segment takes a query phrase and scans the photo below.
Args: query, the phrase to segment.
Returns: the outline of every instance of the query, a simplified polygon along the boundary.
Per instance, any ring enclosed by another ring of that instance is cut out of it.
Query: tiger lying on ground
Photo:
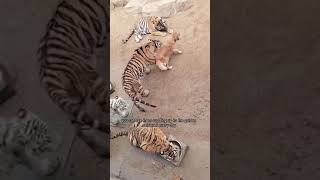
[[[173,67],[168,65],[170,59],[173,54],[181,54],[182,52],[181,50],[177,49],[174,48],[176,43],[180,38],[180,33],[176,32],[173,32],[172,36],[167,42],[162,44],[161,48],[156,52],[156,65],[162,70],[169,70]]]
[[[110,125],[106,121],[107,117],[96,120],[91,114],[87,112],[86,106],[89,101],[94,101],[103,114],[109,116],[109,105],[106,99],[109,98],[110,86],[98,73],[96,67],[95,56],[97,56],[97,50],[105,47],[107,32],[111,32],[107,24],[109,23],[108,8],[109,4],[104,0],[63,0],[58,5],[55,13],[49,22],[46,28],[46,32],[40,43],[39,53],[40,71],[40,79],[47,92],[50,97],[57,105],[74,118],[73,122],[80,126],[88,126],[95,127],[108,133]],[[87,142],[89,145],[91,142]]]
[[[178,154],[178,150],[173,147],[172,143],[170,143],[167,139],[166,135],[162,132],[160,128],[156,127],[145,127],[143,123],[144,122],[134,122],[129,128],[127,131],[123,131],[118,133],[111,137],[111,139],[118,138],[116,137],[123,136],[128,136],[129,138],[130,143],[135,146],[138,147],[147,152],[157,153],[168,156],[169,159],[173,160],[176,158]]]
[[[137,103],[141,103],[151,107],[157,107],[142,100],[139,96],[145,97],[149,95],[149,90],[143,88],[140,82],[140,78],[146,73],[150,72],[150,69],[146,66],[150,65],[155,64],[155,51],[161,47],[161,42],[157,40],[153,40],[149,39],[149,42],[140,47],[134,51],[134,53],[132,57],[129,61],[126,67],[122,76],[122,85],[124,89],[125,92],[131,97],[134,104],[140,111],[144,112],[146,110],[137,104]]]
[[[135,42],[139,42],[143,39],[143,35],[151,34],[155,36],[166,36],[167,33],[165,32],[171,33],[174,31],[171,29],[169,30],[165,21],[163,18],[155,16],[149,16],[147,17],[141,17],[135,25],[130,34],[126,40],[122,40],[123,43],[126,43],[134,33],[135,35]]]
[[[48,158],[42,157],[47,153],[53,151],[55,147],[54,146],[52,141],[52,137],[49,133],[46,123],[37,116],[31,112],[25,109],[21,108],[14,117],[6,118],[0,118],[0,177],[8,175],[15,165],[22,164],[32,170],[33,170],[41,175],[50,175],[54,173],[58,169],[60,165],[60,161],[56,158]]]

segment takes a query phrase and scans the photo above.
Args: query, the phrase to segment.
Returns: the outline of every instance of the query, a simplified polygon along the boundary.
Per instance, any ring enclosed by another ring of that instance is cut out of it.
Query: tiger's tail
[[[115,134],[115,135],[110,138],[113,139],[114,139],[121,136],[128,136],[128,131],[122,131]]]
[[[140,110],[140,111],[145,112],[145,109],[138,105],[137,103],[141,103],[148,106],[155,108],[158,106],[151,104],[150,104],[137,97],[133,98],[134,105]]]
[[[127,38],[128,39],[122,40],[123,44],[124,44],[131,38],[135,31],[135,29],[132,29],[131,33],[130,34]]]

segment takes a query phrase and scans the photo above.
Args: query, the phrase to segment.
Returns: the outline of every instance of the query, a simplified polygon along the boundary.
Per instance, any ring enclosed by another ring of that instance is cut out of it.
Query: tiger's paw
[[[174,33],[173,32],[173,29],[169,29],[167,32],[170,34]]]
[[[140,42],[140,40],[136,35],[135,40],[135,42],[138,43]]]
[[[146,75],[147,74],[150,74],[151,70],[151,69],[147,67],[145,70]]]
[[[176,52],[179,54],[182,54],[182,51],[180,50]]]
[[[173,68],[173,66],[167,66],[168,70],[174,69]]]
[[[146,89],[144,89],[142,94],[140,95],[143,97],[147,97],[150,93],[150,91]]]

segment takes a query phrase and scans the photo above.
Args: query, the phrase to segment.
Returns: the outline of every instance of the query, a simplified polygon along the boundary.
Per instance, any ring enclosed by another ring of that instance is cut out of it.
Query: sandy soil
[[[128,139],[124,138],[119,138],[111,142],[111,175],[118,176],[125,179],[168,179],[172,176],[172,172],[183,175],[186,179],[209,179],[209,173],[210,165],[209,161],[210,153],[209,148],[210,142],[210,119],[209,115],[210,103],[209,104],[210,94],[209,90],[210,83],[209,79],[210,69],[210,33],[209,0],[203,0],[195,2],[193,7],[168,19],[169,26],[182,34],[181,39],[177,43],[177,47],[183,51],[183,55],[177,55],[171,59],[171,65],[173,65],[173,70],[165,72],[161,72],[156,67],[152,67],[151,73],[143,78],[143,85],[151,91],[150,95],[145,100],[158,106],[156,109],[148,108],[146,113],[139,112],[134,106],[132,117],[137,118],[183,118],[181,119],[191,118],[196,119],[196,123],[177,123],[176,128],[163,128],[168,135],[171,134],[189,145],[189,149],[180,167],[175,167],[157,156],[145,153],[129,145]],[[168,36],[162,38],[149,35],[144,37],[143,42],[138,44],[134,41],[134,37],[131,37],[127,44],[123,45],[121,40],[127,37],[134,23],[138,16],[127,14],[123,8],[117,8],[111,11],[111,81],[115,83],[116,91],[112,96],[119,95],[124,98],[128,97],[122,89],[121,82],[121,75],[134,50],[150,38],[165,40]],[[114,132],[122,129],[120,128],[112,128]]]

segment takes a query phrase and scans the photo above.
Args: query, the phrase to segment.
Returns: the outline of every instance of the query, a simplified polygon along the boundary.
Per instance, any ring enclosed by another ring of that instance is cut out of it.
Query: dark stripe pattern
[[[102,0],[64,0],[58,6],[56,11],[46,27],[46,32],[40,43],[39,53],[40,73],[40,78],[48,93],[52,100],[57,104],[65,111],[73,115],[77,123],[84,124],[92,124],[93,120],[83,109],[86,97],[92,98],[101,108],[102,112],[108,112],[107,100],[109,91],[109,86],[98,74],[94,66],[93,57],[97,48],[105,45],[106,34],[109,30],[107,26],[109,19],[107,15],[107,6],[103,6]]]
[[[136,122],[131,125],[127,131],[122,131],[114,135],[111,139],[113,139],[122,136],[128,136],[131,144],[142,149],[147,152],[159,153],[163,155],[166,155],[174,159],[175,158],[177,154],[172,148],[167,140],[167,139],[165,135],[161,130],[160,128],[154,127],[145,127],[143,122],[142,121],[140,122]]]
[[[167,31],[167,24],[164,22],[162,18],[154,16],[149,16],[151,17],[141,17],[137,22],[134,28],[129,35],[125,40],[122,40],[123,43],[125,43],[131,38],[134,33],[136,37],[141,36],[141,37],[144,35],[150,34],[151,32],[149,25],[150,21],[152,23],[157,23],[156,27],[155,25],[155,30],[160,31]],[[157,20],[158,19],[160,20]]]
[[[148,103],[139,98],[137,95],[143,93],[144,89],[139,81],[139,80],[144,74],[147,66],[156,63],[155,60],[155,56],[154,51],[161,46],[161,42],[157,40],[149,40],[149,42],[135,50],[133,55],[129,62],[128,63],[124,71],[122,78],[122,83],[124,91],[131,97],[134,102],[135,105],[139,110],[144,112],[146,110],[140,106],[136,103],[141,103],[151,107],[156,107],[156,106]]]

